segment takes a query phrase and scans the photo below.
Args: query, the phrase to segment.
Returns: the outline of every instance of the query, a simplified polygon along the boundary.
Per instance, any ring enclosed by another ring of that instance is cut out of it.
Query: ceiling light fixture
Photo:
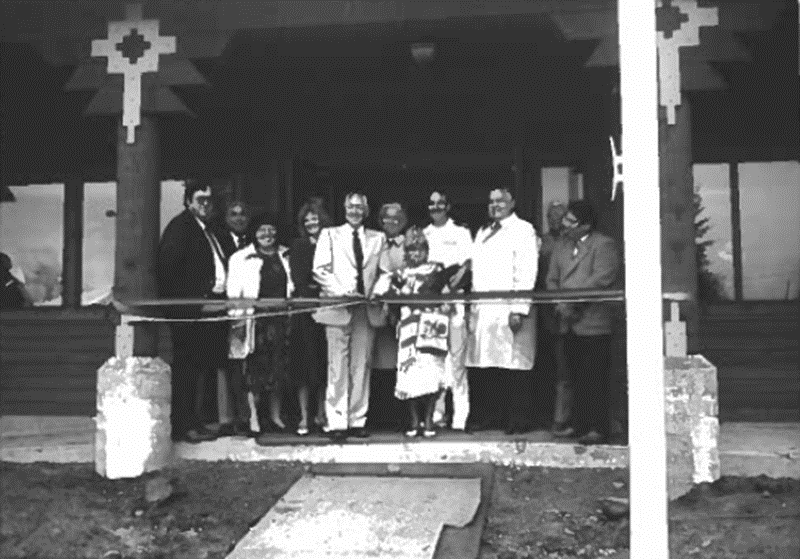
[[[436,51],[436,45],[432,42],[426,41],[424,42],[415,42],[411,44],[411,54],[418,65],[423,66],[427,64],[435,57]]]

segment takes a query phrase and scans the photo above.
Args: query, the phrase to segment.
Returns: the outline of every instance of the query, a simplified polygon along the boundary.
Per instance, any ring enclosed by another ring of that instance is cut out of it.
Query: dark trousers
[[[603,435],[609,435],[610,375],[611,356],[610,351],[611,335],[579,336],[571,332],[564,336],[564,353],[572,379],[573,395],[573,425],[579,436],[593,430]]]
[[[226,371],[226,375],[229,393],[229,398],[231,406],[230,410],[233,417],[233,422],[242,424],[249,425],[250,409],[247,396],[248,390],[246,379],[246,361],[243,359],[229,359]]]
[[[190,430],[200,428],[205,418],[198,415],[197,403],[202,397],[206,383],[216,383],[216,369],[223,365],[224,331],[225,323],[172,323],[171,328],[173,351],[172,374],[171,420],[173,437],[180,438]]]
[[[407,405],[405,402],[397,399],[394,394],[397,375],[396,369],[372,369],[371,374],[369,401],[369,411],[367,417],[367,427],[371,429],[387,429],[393,431],[404,430],[410,421]]]
[[[543,326],[537,332],[537,340],[538,346],[536,358],[534,381],[534,412],[537,425],[548,429],[552,426],[562,427],[571,423],[572,415],[572,391],[571,378],[564,353],[564,337]]]
[[[468,368],[468,375],[470,406],[470,416],[469,423],[485,429],[498,429],[505,428],[511,424],[530,427],[532,421],[531,380],[531,370],[512,370],[500,368]]]

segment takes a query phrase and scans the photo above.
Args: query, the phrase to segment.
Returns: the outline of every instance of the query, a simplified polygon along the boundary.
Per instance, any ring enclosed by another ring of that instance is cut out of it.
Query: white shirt
[[[232,231],[228,231],[233,241],[234,245],[235,248],[236,246],[236,250],[238,250],[242,249],[246,245],[239,246],[239,241],[240,237],[243,241],[245,240],[245,236],[244,234],[240,235]]]
[[[214,260],[215,270],[215,284],[212,289],[212,293],[221,294],[225,292],[226,278],[226,273],[224,264],[221,258],[223,251],[212,231],[208,230],[206,224],[195,216],[195,218],[202,229],[208,233],[206,237],[209,241],[211,247]]]
[[[471,255],[472,239],[470,231],[465,227],[456,225],[450,217],[443,225],[438,227],[433,224],[428,225],[424,230],[429,246],[428,260],[432,262],[438,262],[447,267],[457,264],[463,264]]]
[[[576,243],[573,249],[573,256],[577,256],[579,249],[578,247],[578,243]],[[583,243],[588,238],[589,234],[588,233],[586,234],[580,238],[579,243]]]

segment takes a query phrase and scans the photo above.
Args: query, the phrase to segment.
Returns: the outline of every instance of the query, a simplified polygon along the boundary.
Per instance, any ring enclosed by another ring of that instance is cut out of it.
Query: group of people
[[[540,306],[525,298],[466,302],[457,295],[472,292],[613,288],[617,281],[620,260],[613,239],[595,230],[596,216],[587,200],[551,204],[547,213],[549,232],[540,239],[532,224],[516,216],[514,194],[507,188],[493,188],[488,195],[488,223],[475,234],[453,221],[447,192],[434,188],[428,198],[429,225],[411,228],[401,202],[383,204],[378,217],[381,231],[364,227],[370,211],[367,195],[353,191],[344,197],[345,222],[335,227],[318,199],[305,203],[297,214],[298,237],[287,247],[280,244],[279,221],[267,213],[253,219],[242,201],[227,205],[224,229],[212,223],[212,195],[210,186],[187,180],[184,200],[186,209],[166,227],[158,251],[158,278],[161,297],[217,299],[336,299],[329,305],[232,309],[218,320],[172,322],[173,438],[195,443],[223,435],[246,435],[266,443],[270,433],[293,431],[302,436],[318,429],[337,442],[370,436],[367,426],[373,371],[394,371],[393,396],[408,409],[401,421],[405,437],[435,437],[443,427],[467,432],[498,427],[510,435],[532,429],[534,363],[539,359],[554,373],[553,434],[589,444],[603,442],[608,435],[608,387],[612,311],[605,302]],[[210,386],[218,386],[218,429],[210,429],[203,412]],[[289,393],[296,397],[298,415],[290,428],[284,408]],[[197,310],[181,306],[170,312],[175,319],[197,316]],[[393,298],[417,294],[416,300],[393,304]]]

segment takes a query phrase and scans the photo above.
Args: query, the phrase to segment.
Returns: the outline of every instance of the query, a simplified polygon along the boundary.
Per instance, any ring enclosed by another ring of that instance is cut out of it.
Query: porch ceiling
[[[599,41],[567,41],[547,12],[501,16],[470,17],[283,29],[248,29],[232,35],[222,56],[194,61],[211,87],[172,88],[197,117],[164,117],[162,145],[164,176],[181,177],[194,172],[214,171],[223,174],[251,166],[256,161],[299,153],[315,159],[398,159],[415,152],[507,152],[521,142],[547,152],[580,151],[587,126],[603,117],[598,95],[602,85],[615,81],[616,69],[583,68]],[[2,184],[60,181],[70,173],[91,180],[114,180],[116,132],[112,118],[81,116],[93,93],[65,93],[61,90],[75,67],[49,65],[38,49],[27,43],[5,42],[2,49]],[[762,153],[798,153],[797,4],[793,10],[783,11],[770,32],[752,31],[736,35],[752,52],[752,63],[714,63],[731,87],[729,91],[694,93],[695,160],[717,160],[730,145],[754,160]],[[428,35],[435,37],[438,52],[434,64],[422,71],[412,62],[408,41]]]

